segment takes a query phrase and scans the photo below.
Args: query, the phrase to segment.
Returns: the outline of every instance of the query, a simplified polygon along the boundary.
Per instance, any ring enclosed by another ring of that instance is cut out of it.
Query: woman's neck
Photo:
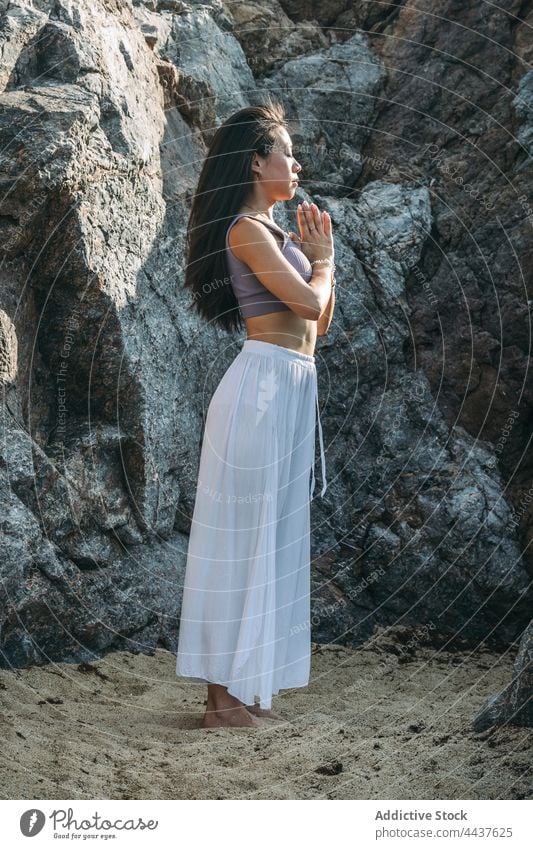
[[[258,209],[254,207],[250,204],[242,204],[241,210],[247,212],[252,212],[256,214],[261,215],[273,222],[274,220],[272,214],[273,206],[269,207],[266,211],[264,210]]]

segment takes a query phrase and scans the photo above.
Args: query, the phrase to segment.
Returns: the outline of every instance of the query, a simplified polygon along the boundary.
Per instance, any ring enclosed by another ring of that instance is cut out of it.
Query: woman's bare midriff
[[[314,355],[317,335],[317,322],[305,319],[290,310],[284,311],[279,311],[259,316],[244,318],[248,338],[283,346],[303,354]],[[275,234],[276,239],[281,247],[284,240]]]
[[[254,339],[285,347],[304,354],[314,355],[317,333],[317,322],[305,319],[290,310],[286,310],[246,318],[245,322],[248,339]]]

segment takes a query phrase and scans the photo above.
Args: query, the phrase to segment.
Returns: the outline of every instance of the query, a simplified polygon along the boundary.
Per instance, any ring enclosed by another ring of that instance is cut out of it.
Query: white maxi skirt
[[[184,582],[177,655],[176,674],[195,683],[219,683],[244,704],[253,704],[257,696],[262,709],[272,707],[272,697],[282,689],[306,686],[309,682],[311,649],[310,618],[310,504],[315,488],[314,460],[316,419],[319,427],[323,497],[326,487],[324,448],[319,411],[315,357],[267,342],[248,339],[221,379],[209,405],[205,425]]]

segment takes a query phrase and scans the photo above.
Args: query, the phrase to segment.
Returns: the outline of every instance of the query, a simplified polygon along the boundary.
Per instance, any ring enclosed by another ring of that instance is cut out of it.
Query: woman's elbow
[[[319,319],[317,323],[317,336],[325,336],[329,330],[332,320],[332,314],[322,314]]]
[[[303,318],[312,321],[318,321],[321,313],[319,308],[315,309],[311,308],[307,308],[307,309],[305,314],[301,314]]]
[[[321,311],[319,306],[301,303],[288,303],[289,308],[301,318],[312,321],[318,321],[321,314]]]
[[[318,321],[321,315],[322,311],[321,305],[318,299],[314,299],[312,303],[302,304],[303,311],[299,313],[304,318],[311,321]]]

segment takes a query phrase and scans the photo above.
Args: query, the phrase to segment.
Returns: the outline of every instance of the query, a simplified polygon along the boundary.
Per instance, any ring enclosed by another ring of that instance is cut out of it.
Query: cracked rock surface
[[[0,279],[1,549],[0,665],[20,667],[55,660],[87,661],[113,648],[146,653],[176,647],[181,592],[205,413],[212,393],[243,342],[198,322],[183,288],[185,231],[190,205],[209,135],[230,113],[270,92],[283,100],[304,179],[296,200],[275,213],[281,228],[294,229],[294,204],[306,198],[331,211],[338,281],[336,314],[328,335],[318,340],[317,358],[329,488],[312,507],[312,639],[358,647],[380,626],[430,627],[443,645],[518,649],[512,685],[484,711],[479,728],[506,721],[532,725],[523,695],[530,685],[531,550],[532,386],[527,374],[530,352],[533,96],[530,45],[517,1],[502,9],[460,8],[446,1],[435,18],[430,1],[396,6],[270,0],[266,3],[100,0],[0,1],[0,179],[2,187]]]

